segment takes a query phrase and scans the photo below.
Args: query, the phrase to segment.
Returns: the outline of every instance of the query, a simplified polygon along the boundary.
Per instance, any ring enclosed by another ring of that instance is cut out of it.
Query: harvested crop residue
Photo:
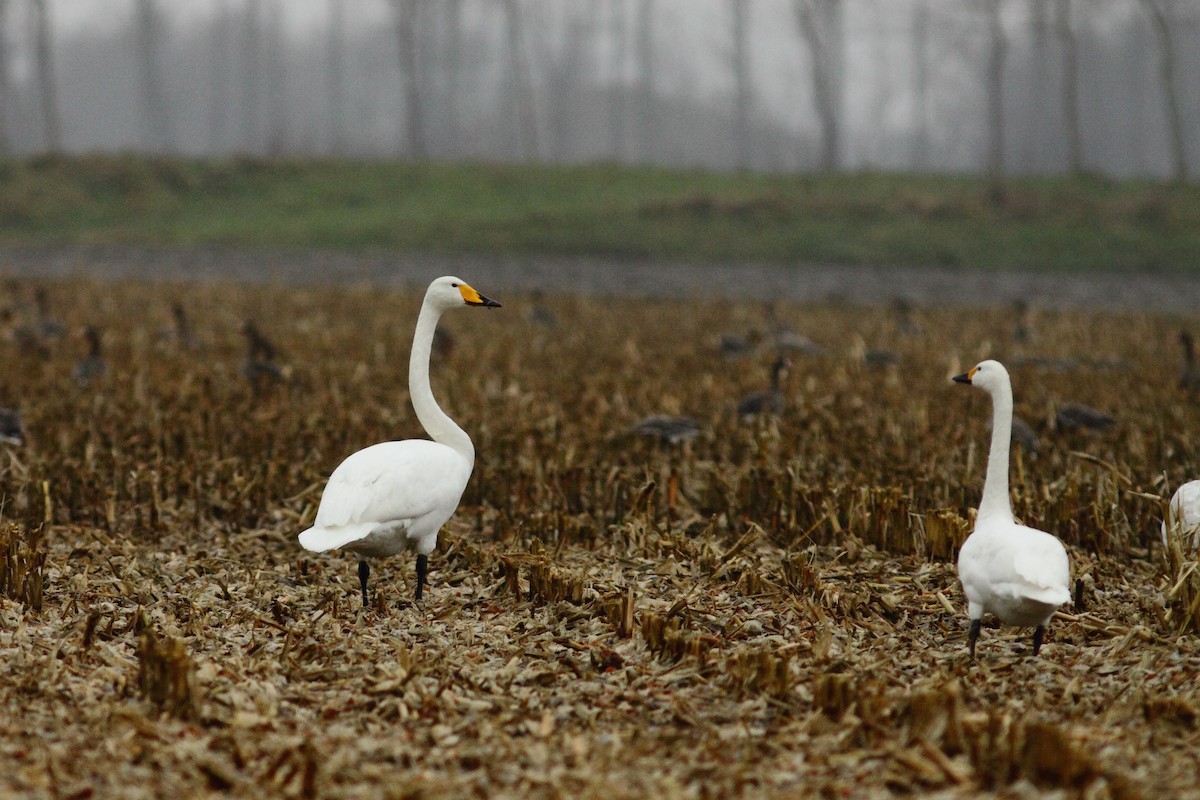
[[[347,453],[382,439],[422,436],[406,400],[405,363],[419,295],[356,289],[82,283],[47,285],[67,331],[100,326],[108,373],[82,387],[70,375],[85,346],[69,335],[33,348],[11,335],[0,404],[21,410],[29,444],[0,451],[0,793],[6,796],[597,797],[855,796],[1196,796],[1200,778],[1200,642],[1195,635],[1196,560],[1157,543],[1163,496],[1199,471],[1200,409],[1175,388],[1177,319],[1141,314],[1036,313],[1034,338],[1015,342],[1009,312],[860,309],[623,301],[505,294],[502,287],[476,285],[506,307],[445,320],[455,346],[434,360],[433,391],[475,440],[478,465],[462,504],[433,555],[426,601],[413,605],[413,559],[402,556],[373,564],[373,605],[361,608],[353,555],[305,553],[294,537],[312,518],[326,475]],[[1069,547],[1080,600],[1053,620],[1041,658],[1031,658],[1030,632],[986,624],[975,663],[966,658],[966,616],[952,561],[982,487],[988,400],[947,380],[985,355],[1003,358],[1012,370],[1018,411],[1041,436],[1040,454],[1013,453],[1013,508],[1025,522],[1056,532]],[[795,351],[782,414],[746,421],[735,413],[738,397],[764,387],[776,347],[818,344]],[[248,316],[276,343],[279,378],[258,386],[247,378],[240,326]],[[1053,410],[1064,402],[1084,402],[1118,417],[1117,427],[1098,434],[1056,429]],[[673,445],[628,433],[641,418],[683,414],[700,424],[696,437]],[[185,302],[195,340],[172,338],[170,301]],[[9,287],[13,332],[26,320],[20,284]],[[721,332],[747,340],[738,357],[722,355]],[[869,361],[866,354],[885,347],[896,359]]]

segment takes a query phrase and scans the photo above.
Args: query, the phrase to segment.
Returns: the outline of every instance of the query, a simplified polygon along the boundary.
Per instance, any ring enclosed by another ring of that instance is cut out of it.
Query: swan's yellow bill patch
[[[479,293],[474,288],[462,282],[458,287],[465,303],[472,305],[481,305],[485,302]]]
[[[968,380],[972,380],[979,370],[979,367],[973,367],[967,372],[967,376]]]

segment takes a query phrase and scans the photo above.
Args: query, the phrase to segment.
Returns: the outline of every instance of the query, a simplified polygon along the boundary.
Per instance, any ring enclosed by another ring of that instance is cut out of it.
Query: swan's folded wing
[[[378,476],[373,479],[351,473],[335,472],[328,482],[323,493],[315,523],[320,527],[333,527],[348,525],[360,521],[371,504],[373,487],[378,483]]]
[[[1016,574],[1027,586],[1023,595],[1042,602],[1062,604],[1070,601],[1070,572],[1068,556],[1061,542],[1050,534],[1034,529],[1027,529],[1038,536],[1030,539],[1015,555],[1013,564]]]
[[[322,497],[315,522],[316,527],[330,528],[364,523],[397,522],[419,518],[439,508],[454,509],[470,475],[470,465],[457,453],[445,446],[427,440],[408,440],[374,445],[351,455],[331,475]]]

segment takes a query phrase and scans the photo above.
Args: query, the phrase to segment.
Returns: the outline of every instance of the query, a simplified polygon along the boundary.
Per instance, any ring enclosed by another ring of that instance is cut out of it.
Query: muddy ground
[[[1196,560],[1158,542],[1163,499],[1182,481],[1200,474],[1200,407],[1178,387],[1178,329],[1191,317],[1169,310],[1058,309],[1038,302],[1032,317],[1017,321],[1006,303],[959,307],[920,302],[905,316],[877,283],[879,305],[710,298],[705,283],[636,283],[647,269],[606,272],[602,298],[536,280],[598,280],[596,272],[460,263],[462,273],[504,309],[448,314],[444,327],[454,335],[432,370],[434,392],[474,438],[478,457],[471,485],[431,558],[431,583],[421,603],[412,602],[412,557],[399,556],[373,564],[371,604],[361,607],[354,557],[299,548],[295,535],[311,521],[328,472],[348,453],[380,439],[422,436],[406,399],[406,356],[419,297],[418,266],[318,256],[299,259],[319,281],[231,284],[218,279],[260,260],[243,255],[112,253],[9,257],[1,405],[20,408],[28,444],[0,450],[0,796],[85,797],[1200,797],[1200,642],[1195,630]],[[1014,450],[1013,497],[1016,514],[1061,536],[1071,555],[1079,599],[1053,619],[1045,647],[1032,657],[1030,633],[988,622],[973,662],[967,655],[964,604],[952,562],[979,497],[987,439],[987,397],[947,378],[985,355],[1000,356],[1012,366],[1019,410],[1040,435],[1039,453]],[[742,395],[764,387],[771,361],[784,349],[793,361],[779,415],[743,420],[733,410]],[[248,317],[279,345],[279,380],[252,384],[238,327]],[[696,438],[676,446],[630,433],[649,414],[686,414],[698,421]],[[101,326],[107,374],[82,385],[71,374],[85,347],[73,334],[86,323]],[[1089,402],[1119,424],[1101,434],[1064,430],[1054,412],[1065,402]],[[29,276],[88,276],[45,280],[51,317],[63,330],[40,342],[21,331],[38,320]],[[777,272],[736,283],[757,298],[785,300],[800,291]],[[195,340],[184,342],[172,328],[169,304],[187,308]]]
[[[1190,314],[1200,307],[1200,278],[1168,272],[1153,274],[1105,273],[1087,275],[1057,274],[1026,270],[978,272],[932,267],[747,264],[664,263],[552,258],[418,257],[387,254],[361,255],[315,251],[261,251],[215,248],[95,247],[44,247],[0,248],[0,274],[59,279],[85,275],[105,280],[128,279],[204,281],[273,282],[291,285],[363,283],[393,287],[423,288],[431,274],[470,274],[478,282],[524,292],[561,292],[588,295],[691,299],[770,300],[809,303],[889,304],[899,299],[925,307],[1006,307],[1019,299],[1038,307],[1093,310],[1144,310],[1172,314]]]

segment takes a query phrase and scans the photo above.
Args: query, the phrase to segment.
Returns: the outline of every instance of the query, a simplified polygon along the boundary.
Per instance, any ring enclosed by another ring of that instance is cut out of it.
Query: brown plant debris
[[[72,281],[46,285],[67,326],[104,328],[109,380],[80,388],[69,376],[77,353],[68,347],[28,353],[0,334],[0,352],[23,381],[6,385],[4,403],[20,403],[29,441],[20,451],[0,450],[0,797],[403,797],[590,798],[823,797],[1053,798],[1197,797],[1200,698],[1196,555],[1159,542],[1162,497],[1200,471],[1200,407],[1177,396],[1176,321],[1156,315],[1038,311],[1036,341],[1012,343],[1007,310],[913,309],[923,333],[898,336],[890,310],[828,305],[764,308],[745,303],[634,301],[541,295],[560,321],[552,329],[519,312],[528,299],[486,285],[505,305],[502,313],[449,319],[457,346],[433,365],[433,391],[476,443],[476,470],[432,557],[425,600],[412,603],[412,555],[372,562],[375,603],[363,609],[352,554],[303,552],[295,536],[311,522],[327,475],[350,452],[380,440],[424,436],[407,402],[405,367],[419,295],[376,288],[123,284]],[[1038,659],[1030,656],[1030,633],[986,621],[979,659],[967,658],[965,606],[953,563],[979,500],[989,431],[984,401],[954,392],[947,377],[987,354],[1011,361],[1018,411],[1042,438],[1036,459],[1014,449],[1011,491],[1017,517],[1060,536],[1069,549],[1079,604],[1059,609]],[[785,325],[823,345],[823,356],[796,355],[779,415],[742,420],[736,402],[769,380],[775,328]],[[291,378],[260,394],[243,376],[245,318],[286,345]],[[1118,411],[1121,425],[1093,435],[1054,429],[1053,410],[1070,401]],[[676,445],[622,434],[649,415],[695,418],[700,433]],[[185,303],[195,347],[163,346],[174,300]],[[719,332],[757,333],[753,352],[733,361],[719,354]],[[901,368],[872,369],[859,344],[898,350]],[[23,306],[3,296],[19,326]]]

